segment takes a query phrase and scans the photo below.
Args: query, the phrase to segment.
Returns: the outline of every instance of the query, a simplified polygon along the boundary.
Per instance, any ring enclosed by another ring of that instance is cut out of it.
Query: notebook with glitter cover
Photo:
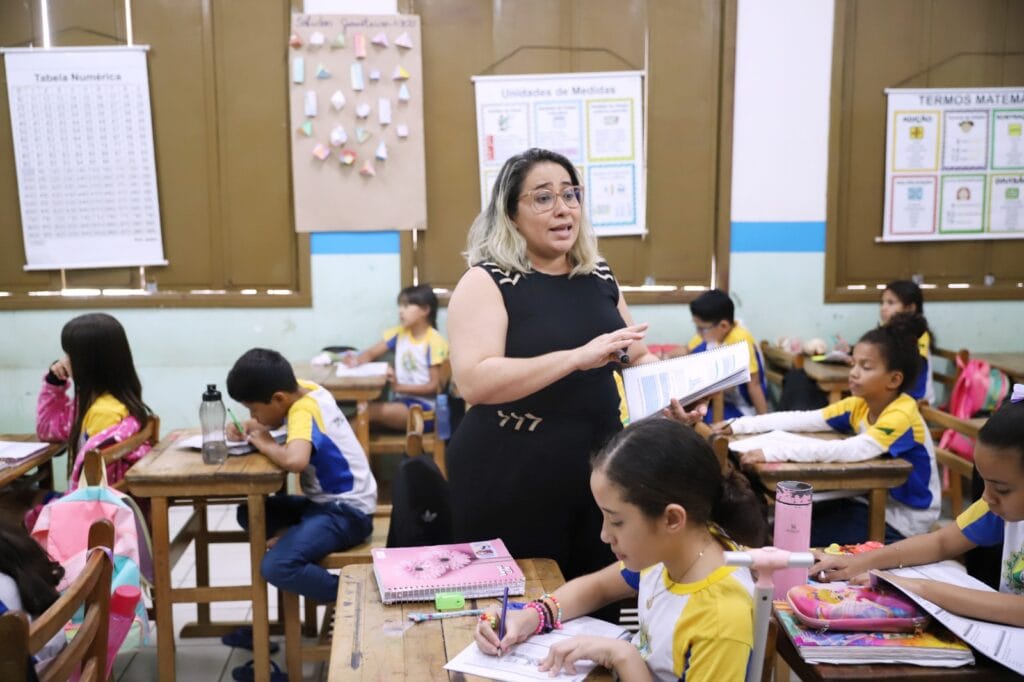
[[[500,539],[476,542],[416,547],[372,549],[372,557],[374,572],[383,603],[433,600],[437,592],[458,591],[466,598],[496,597],[503,594],[504,588],[508,586],[510,595],[523,595],[525,591],[525,576]]]

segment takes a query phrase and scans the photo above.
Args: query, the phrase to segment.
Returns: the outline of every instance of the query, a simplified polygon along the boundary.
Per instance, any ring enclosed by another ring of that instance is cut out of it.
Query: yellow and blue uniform
[[[699,334],[694,335],[687,343],[687,347],[691,353],[702,352],[718,346],[723,346],[743,342],[747,343],[749,354],[749,370],[753,380],[755,372],[763,393],[767,396],[767,380],[764,370],[764,365],[760,350],[754,338],[748,330],[737,322],[728,333],[720,344],[714,343],[710,344]],[[756,410],[751,399],[747,383],[724,391],[724,418],[735,418],[743,416],[756,414]],[[706,421],[710,421],[712,415],[709,411]]]
[[[748,568],[720,566],[704,579],[689,583],[676,583],[670,580],[663,564],[659,563],[640,572],[630,571],[620,564],[622,576],[630,586],[638,591],[638,610],[640,629],[632,641],[644,659],[654,680],[695,682],[708,681],[741,682],[745,676],[753,645],[753,582]]]
[[[122,402],[109,393],[104,393],[89,406],[83,418],[80,441],[78,444],[78,448],[84,445],[89,438],[112,426],[118,424],[129,416],[129,410]]]
[[[395,367],[396,383],[403,384],[423,385],[430,382],[430,368],[444,364],[449,354],[448,343],[436,329],[430,326],[422,338],[416,340],[410,331],[401,325],[386,330],[382,335],[388,347],[395,355]],[[418,395],[395,394],[397,399],[409,405],[420,404],[428,411],[434,409],[434,401],[429,397]]]
[[[917,400],[926,400],[931,404],[935,404],[934,386],[930,351],[931,341],[930,333],[926,331],[918,338],[918,348],[921,359],[921,367],[912,387],[907,390],[908,394]]]
[[[978,546],[993,546],[1001,543],[1003,547],[1001,565],[999,591],[1014,594],[1024,594],[1024,521],[1008,522],[992,512],[984,500],[979,499],[957,517],[956,522],[964,536]]]

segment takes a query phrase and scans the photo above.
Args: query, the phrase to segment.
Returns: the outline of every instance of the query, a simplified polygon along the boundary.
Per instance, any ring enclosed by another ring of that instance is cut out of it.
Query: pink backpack
[[[961,371],[951,395],[948,406],[948,412],[959,419],[969,419],[982,411],[992,411],[998,408],[1009,392],[1011,384],[1007,375],[980,359],[971,359],[965,365],[959,357],[956,364]],[[974,440],[948,428],[942,435],[938,447],[952,451],[968,460],[973,461]]]

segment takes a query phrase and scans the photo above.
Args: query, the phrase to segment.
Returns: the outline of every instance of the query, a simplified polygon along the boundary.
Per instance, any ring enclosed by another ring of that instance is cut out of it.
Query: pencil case
[[[839,589],[806,585],[796,585],[787,592],[787,600],[797,618],[807,626],[819,630],[887,632],[919,632],[927,626],[931,618],[914,603],[902,595],[866,587],[851,586]]]

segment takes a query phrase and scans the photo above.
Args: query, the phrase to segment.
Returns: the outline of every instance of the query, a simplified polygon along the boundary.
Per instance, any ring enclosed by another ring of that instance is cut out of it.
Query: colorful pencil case
[[[888,632],[909,632],[920,631],[926,627],[930,619],[917,605],[902,595],[865,587],[848,587],[834,590],[826,587],[815,587],[808,585],[799,585],[788,590],[787,600],[797,618],[808,627],[820,630]]]

